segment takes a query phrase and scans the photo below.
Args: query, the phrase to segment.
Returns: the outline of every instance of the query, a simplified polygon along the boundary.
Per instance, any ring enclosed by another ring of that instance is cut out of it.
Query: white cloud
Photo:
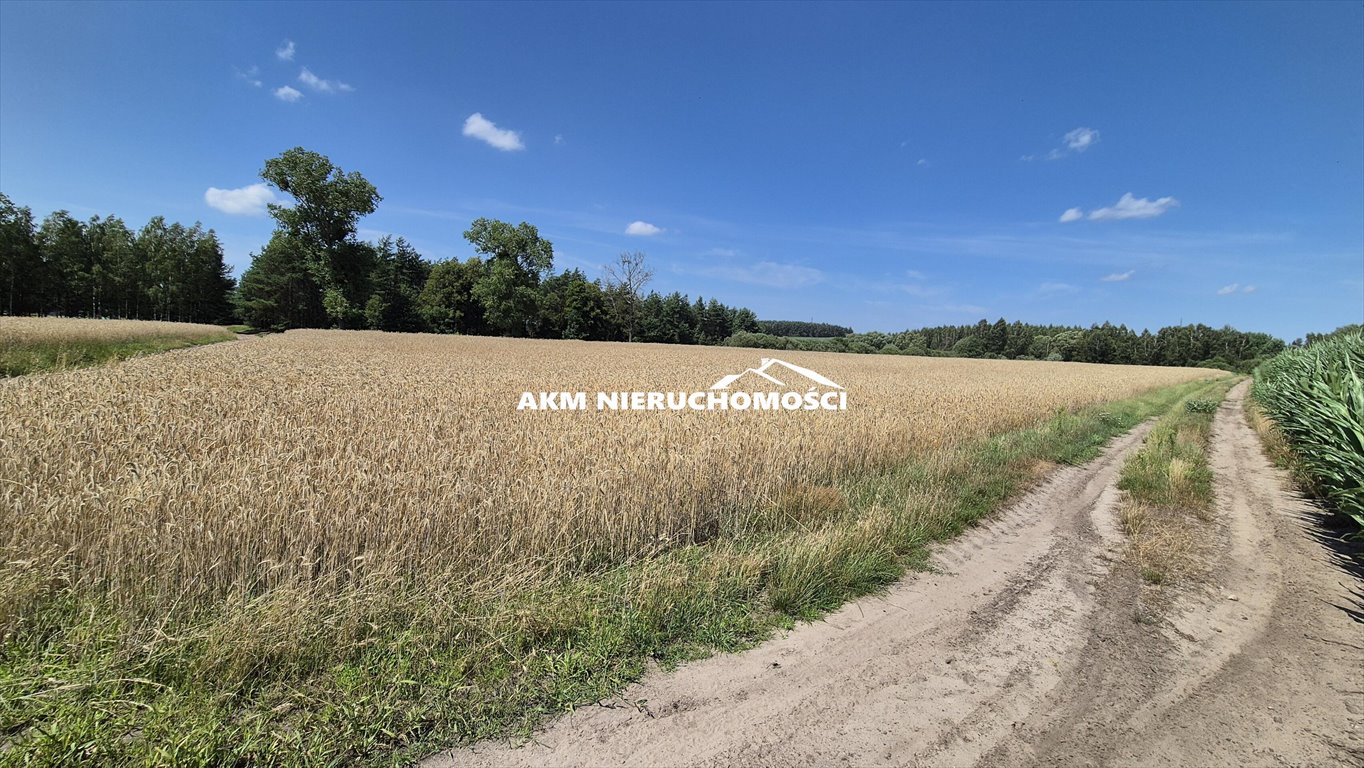
[[[625,235],[649,237],[662,233],[663,229],[647,222],[637,220],[629,224],[625,230]]]
[[[1128,281],[1135,273],[1135,269],[1120,273],[1113,273],[1100,278],[1102,282],[1115,282]]]
[[[930,165],[930,162],[925,158],[921,158],[917,161],[916,165],[922,167],[926,167]]]
[[[553,140],[553,144],[557,146],[565,144],[565,140],[561,134],[556,134]]]
[[[303,67],[297,79],[306,86],[316,91],[325,93],[340,92],[349,92],[354,90],[352,86],[343,82],[319,78],[307,68]]]
[[[283,61],[293,61],[295,54],[295,43],[291,40],[286,39],[282,45],[275,52],[277,58]]]
[[[1075,152],[1083,152],[1099,141],[1099,131],[1085,127],[1081,127],[1068,132],[1063,138],[1065,144],[1068,149]]]
[[[1237,283],[1232,283],[1221,288],[1217,291],[1217,295],[1228,295],[1236,292],[1241,286]]]
[[[235,189],[221,189],[214,187],[208,188],[204,194],[204,200],[210,207],[231,215],[260,215],[266,212],[268,203],[274,202],[276,198],[272,190],[264,183],[258,183]]]
[[[722,266],[699,270],[700,274],[738,282],[777,288],[793,288],[815,284],[824,281],[824,273],[817,269],[791,264],[785,264],[768,261],[761,261],[749,266]]]
[[[1098,209],[1090,212],[1088,218],[1092,220],[1117,220],[1153,218],[1161,215],[1171,208],[1178,207],[1179,203],[1175,197],[1167,196],[1153,201],[1147,198],[1135,198],[1130,192],[1124,194],[1114,206]]]
[[[1242,288],[1242,292],[1247,294],[1255,292],[1257,289],[1257,287],[1253,285],[1247,285]]]
[[[272,92],[277,99],[285,102],[292,103],[297,101],[302,98],[303,94],[299,91],[287,85],[276,89]]]
[[[463,129],[463,135],[481,140],[493,147],[505,151],[513,151],[525,149],[518,132],[499,128],[492,122],[483,117],[480,113],[474,113],[466,119]]]
[[[1049,160],[1057,160],[1072,154],[1082,153],[1099,142],[1100,136],[1099,131],[1086,127],[1079,127],[1068,132],[1063,136],[1062,146],[1049,151],[1045,157]],[[1029,154],[1021,157],[1022,161],[1031,161],[1035,159],[1036,155]]]
[[[1088,213],[1087,218],[1093,221],[1100,221],[1153,218],[1161,215],[1170,209],[1180,205],[1176,198],[1169,196],[1153,200],[1146,198],[1135,198],[1130,192],[1124,194],[1114,206],[1096,209]],[[1079,220],[1084,213],[1080,208],[1070,208],[1060,216],[1060,222],[1069,222]]]

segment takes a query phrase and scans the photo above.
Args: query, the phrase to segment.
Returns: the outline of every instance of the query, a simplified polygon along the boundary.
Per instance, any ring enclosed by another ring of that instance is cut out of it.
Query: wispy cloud
[[[516,151],[525,149],[518,132],[510,130],[498,128],[495,123],[483,117],[481,113],[476,112],[468,117],[464,123],[463,132],[464,136],[478,139],[497,149],[504,151]]]
[[[236,76],[253,87],[260,88],[263,84],[259,76],[259,68],[255,65],[246,70],[235,70]]]
[[[1115,205],[1090,211],[1087,215],[1078,207],[1066,210],[1058,220],[1063,224],[1086,218],[1092,221],[1105,221],[1155,218],[1180,205],[1176,198],[1169,196],[1151,200],[1147,198],[1135,198],[1130,192],[1124,194]]]
[[[1037,294],[1044,296],[1052,296],[1070,294],[1079,292],[1080,288],[1074,285],[1062,282],[1044,282],[1038,287]]]
[[[1086,127],[1079,127],[1065,134],[1063,138],[1063,147],[1058,150],[1052,150],[1051,159],[1056,159],[1068,153],[1082,153],[1098,143],[1100,136],[1099,131]]]
[[[1099,279],[1103,282],[1120,282],[1129,280],[1135,273],[1135,270],[1129,270],[1125,272],[1108,274]]]
[[[916,163],[917,166],[922,167],[928,167],[931,163],[925,158],[920,158]]]
[[[267,205],[276,200],[274,193],[265,183],[257,183],[245,187],[233,189],[221,189],[214,187],[209,187],[204,194],[204,200],[212,208],[231,215],[263,215],[267,210]]]
[[[1098,130],[1086,127],[1078,127],[1066,133],[1062,138],[1061,146],[1053,148],[1044,155],[1047,160],[1058,160],[1071,155],[1085,152],[1099,142],[1100,134]],[[1038,154],[1025,154],[1020,157],[1020,161],[1030,162],[1038,158]]]
[[[1051,149],[1047,155],[1047,160],[1057,160],[1072,154],[1082,153],[1091,147],[1099,141],[1099,132],[1090,128],[1080,127],[1069,132],[1064,135],[1061,147]]]
[[[1244,294],[1254,293],[1258,288],[1254,285],[1242,285],[1238,283],[1232,283],[1217,290],[1217,296],[1228,295],[1239,293]]]
[[[625,230],[625,235],[646,237],[653,236],[662,233],[663,229],[650,223],[637,220],[629,224]]]
[[[273,95],[278,99],[285,102],[290,103],[296,102],[302,98],[303,94],[299,91],[289,86],[285,85],[278,88],[273,91]]]
[[[825,277],[823,272],[815,268],[769,261],[761,261],[750,265],[727,265],[707,267],[695,270],[698,274],[737,282],[776,288],[795,288],[821,283]]]
[[[282,61],[293,61],[296,49],[294,41],[286,39],[282,45],[276,49],[275,53],[277,58]]]
[[[325,93],[346,92],[354,91],[353,87],[346,83],[340,81],[323,79],[311,72],[308,68],[303,67],[297,80],[314,91]]]
[[[556,134],[553,140],[553,144],[557,146],[561,146],[566,143],[564,137],[560,134]]]

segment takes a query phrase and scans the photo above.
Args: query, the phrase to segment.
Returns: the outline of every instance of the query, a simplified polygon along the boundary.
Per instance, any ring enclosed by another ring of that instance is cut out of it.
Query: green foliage
[[[32,212],[26,207],[18,207],[6,196],[0,193],[0,310],[10,315],[35,313],[45,309],[42,293],[38,290],[45,282],[45,267],[35,237],[35,225]]]
[[[431,266],[401,237],[396,242],[386,236],[375,247],[376,265],[370,275],[372,291],[365,307],[366,324],[369,329],[412,332],[425,330],[426,323],[419,309],[419,298],[431,271]]]
[[[322,307],[334,324],[343,327],[360,327],[363,323],[368,291],[367,281],[375,261],[373,249],[354,240],[359,218],[374,212],[381,198],[374,186],[357,172],[345,173],[323,155],[297,147],[266,161],[261,177],[296,201],[292,206],[270,203],[269,210],[278,223],[278,233],[285,235],[292,246],[290,253],[305,264],[323,294]]]
[[[1162,328],[1156,335],[1144,330],[1139,334],[1123,326],[1106,323],[1088,328],[1028,325],[1017,321],[1009,323],[1002,318],[992,323],[983,319],[973,325],[929,327],[892,334],[872,332],[858,334],[839,326],[789,321],[762,321],[759,329],[769,335],[790,338],[791,346],[777,346],[769,340],[745,336],[743,346],[820,351],[967,357],[986,359],[1027,359],[1119,364],[1194,366],[1248,373],[1260,362],[1284,349],[1283,341],[1262,333],[1244,333],[1228,327],[1217,329],[1199,325]],[[777,334],[772,329],[813,331],[807,334]]]
[[[443,333],[479,334],[485,332],[485,324],[483,307],[474,294],[474,288],[483,276],[484,264],[479,258],[474,257],[463,262],[451,260],[438,263],[431,267],[429,276],[419,296],[419,310],[433,331]]]
[[[25,375],[47,371],[98,365],[106,362],[235,339],[233,332],[223,330],[207,330],[198,336],[170,335],[162,337],[119,339],[83,339],[75,338],[56,340],[43,339],[28,343],[6,342],[0,345],[0,378]]]
[[[474,221],[464,235],[477,251],[487,257],[485,271],[474,287],[474,294],[483,307],[486,320],[493,329],[504,335],[519,336],[534,336],[539,322],[540,283],[549,274],[553,264],[552,242],[540,237],[537,228],[525,222],[515,226],[503,221],[481,218]]]
[[[1357,332],[1346,333],[1315,339],[1310,346],[1288,350],[1261,366],[1255,373],[1254,396],[1265,412],[1276,424],[1322,497],[1341,513],[1350,517],[1364,528],[1364,336]]]
[[[543,284],[543,298],[541,302],[540,332],[551,338],[601,340],[611,338],[612,330],[606,297],[599,284],[588,280],[580,270],[574,269],[546,279]]]
[[[751,348],[784,350],[799,349],[798,342],[783,336],[776,336],[764,333],[757,333],[744,331],[732,335],[721,343],[725,346]]]
[[[235,299],[239,317],[247,324],[257,328],[278,329],[293,327],[317,327],[325,322],[321,290],[293,239],[283,231],[276,231],[265,247],[253,257],[252,264],[243,274]]]
[[[758,327],[747,330],[774,336],[787,336],[813,338],[830,338],[851,335],[854,330],[848,327],[825,323],[801,321],[771,320],[758,321]]]
[[[196,224],[190,228],[155,216],[136,236],[118,217],[93,217],[83,224],[64,211],[53,212],[36,229],[30,209],[17,207],[6,196],[0,194],[0,311],[9,314],[60,314],[70,316],[111,317],[208,323],[224,322],[231,317],[229,295],[234,286],[216,234]]]
[[[1128,492],[1133,501],[1158,508],[1201,512],[1211,508],[1213,501],[1213,474],[1207,458],[1206,447],[1210,436],[1213,417],[1232,382],[1229,377],[1208,384],[1172,409],[1151,429],[1141,449],[1130,457],[1123,467],[1117,487]]]

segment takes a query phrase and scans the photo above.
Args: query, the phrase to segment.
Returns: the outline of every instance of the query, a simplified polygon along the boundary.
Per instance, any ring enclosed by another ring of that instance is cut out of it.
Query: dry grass
[[[573,669],[610,668],[622,642],[603,615],[681,637],[767,588],[772,606],[800,615],[899,572],[893,532],[935,525],[940,503],[976,510],[1012,487],[1003,482],[957,500],[946,480],[924,492],[921,504],[869,489],[853,505],[847,490],[852,480],[915,460],[950,477],[958,451],[998,433],[1035,426],[1080,407],[1218,374],[1203,370],[792,352],[783,358],[830,376],[849,392],[845,413],[533,412],[515,410],[522,390],[697,390],[770,354],[754,350],[293,330],[286,334],[98,368],[0,381],[0,638],[42,654],[61,645],[64,665],[96,657],[158,679],[237,689],[238,681],[302,680],[378,642],[406,631],[421,648],[463,644],[470,665],[517,659],[505,673],[476,666],[391,672],[395,677],[461,681],[476,672],[504,679],[539,664],[570,665],[543,673],[575,680]],[[555,585],[665,553],[709,552],[617,574],[583,595]],[[562,658],[534,651],[579,631],[609,633],[597,662],[570,648]],[[795,538],[769,554],[733,543],[787,534]],[[332,733],[330,722],[273,731],[273,739]],[[221,754],[252,754],[241,719]],[[160,738],[146,715],[130,709],[127,721],[149,740]],[[495,713],[504,705],[469,694],[469,709]],[[63,715],[22,711],[21,722],[86,715],[74,709]],[[22,675],[62,680],[58,673],[24,665]],[[597,694],[577,688],[560,693],[569,704]],[[375,664],[403,659],[401,638]],[[733,608],[733,627],[750,627],[745,608]],[[109,700],[137,698],[124,687],[110,687]],[[271,749],[307,751],[313,747],[276,741]],[[130,749],[116,738],[101,748]]]

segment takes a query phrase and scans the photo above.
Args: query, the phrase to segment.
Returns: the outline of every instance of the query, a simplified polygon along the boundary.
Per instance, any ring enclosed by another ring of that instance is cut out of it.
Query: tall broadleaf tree
[[[540,236],[535,226],[524,222],[515,226],[499,220],[481,218],[474,221],[464,235],[478,252],[486,256],[486,269],[474,289],[474,295],[483,306],[486,321],[496,332],[510,336],[534,336],[539,321],[540,283],[551,271],[553,264],[553,244]]]
[[[322,303],[331,322],[342,327],[355,327],[363,323],[363,310],[369,294],[369,274],[374,262],[374,250],[355,242],[358,219],[373,212],[381,198],[375,187],[358,172],[346,173],[321,154],[297,147],[267,161],[260,177],[294,199],[294,205],[269,204],[270,212],[322,290]]]

